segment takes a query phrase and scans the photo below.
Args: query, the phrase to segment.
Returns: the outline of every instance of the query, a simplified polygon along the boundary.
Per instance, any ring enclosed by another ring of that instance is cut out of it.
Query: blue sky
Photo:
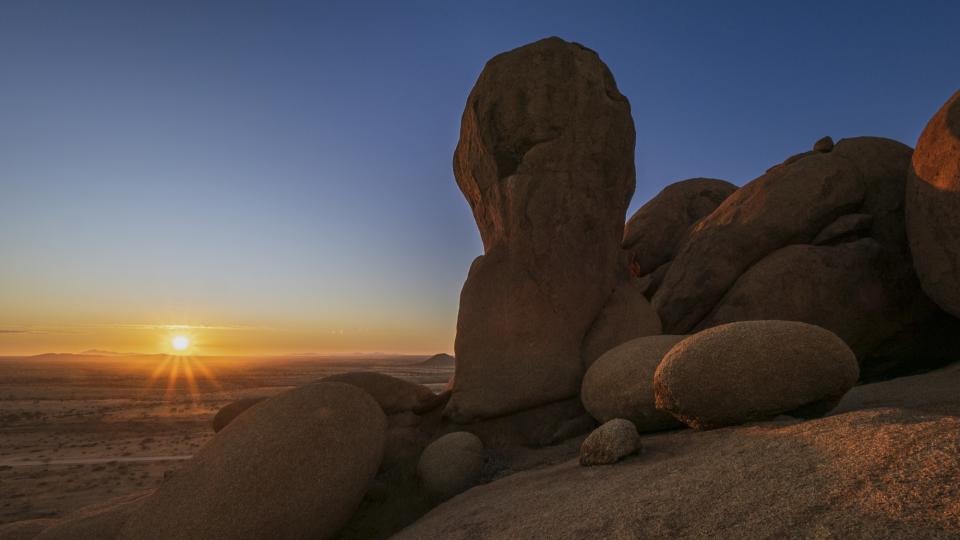
[[[631,212],[674,180],[707,175],[742,184],[823,136],[886,135],[912,145],[928,119],[960,84],[957,2],[874,3],[870,2],[382,2],[105,2],[7,1],[0,8],[0,331],[0,354],[79,348],[137,347],[144,337],[120,338],[117,327],[178,324],[244,329],[211,340],[210,351],[375,350],[426,352],[452,349],[459,288],[481,244],[469,210],[454,182],[450,165],[464,101],[484,62],[493,55],[552,34],[582,43],[599,52],[632,104],[637,131],[637,188]]]

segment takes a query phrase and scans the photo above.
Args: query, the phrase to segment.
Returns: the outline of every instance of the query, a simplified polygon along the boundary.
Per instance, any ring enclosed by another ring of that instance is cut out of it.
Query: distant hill
[[[453,356],[443,353],[439,353],[417,364],[417,366],[428,367],[454,367],[455,363],[455,359]]]

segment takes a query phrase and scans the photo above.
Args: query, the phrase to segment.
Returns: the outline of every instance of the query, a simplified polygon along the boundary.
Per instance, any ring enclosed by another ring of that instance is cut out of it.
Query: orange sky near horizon
[[[388,326],[345,325],[323,328],[208,325],[162,324],[91,324],[16,326],[0,327],[0,356],[24,356],[48,353],[77,353],[93,349],[125,353],[175,353],[170,342],[177,335],[184,335],[190,340],[189,354],[198,356],[211,355],[251,356],[306,353],[328,354],[339,353],[374,352],[413,354],[432,354],[452,351],[453,328],[439,328],[424,324],[394,324]]]

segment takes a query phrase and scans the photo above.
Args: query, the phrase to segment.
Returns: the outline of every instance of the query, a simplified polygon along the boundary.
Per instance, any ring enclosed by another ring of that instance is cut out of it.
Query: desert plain
[[[50,354],[26,357],[0,357],[0,525],[29,519],[61,517],[79,508],[106,500],[153,490],[162,479],[214,435],[210,420],[221,407],[243,397],[268,396],[334,374],[355,371],[376,371],[425,385],[439,392],[453,374],[453,365],[424,364],[429,356],[380,354],[336,356],[307,355],[279,357],[200,357],[122,354],[95,351],[83,354]]]

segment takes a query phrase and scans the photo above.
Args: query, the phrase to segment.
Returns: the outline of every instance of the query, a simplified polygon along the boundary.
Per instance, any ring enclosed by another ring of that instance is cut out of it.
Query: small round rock
[[[580,465],[586,466],[612,464],[627,456],[635,453],[640,450],[641,446],[640,436],[634,424],[629,420],[618,418],[604,423],[590,434],[581,445],[579,456]]]
[[[813,147],[813,152],[824,152],[824,153],[832,151],[834,147],[834,141],[830,136],[826,136],[816,141]]]
[[[448,498],[468,489],[477,483],[480,477],[484,456],[483,442],[474,434],[467,432],[455,432],[444,435],[428,445],[421,455],[417,468],[417,472],[423,486],[429,493],[442,498]]]

